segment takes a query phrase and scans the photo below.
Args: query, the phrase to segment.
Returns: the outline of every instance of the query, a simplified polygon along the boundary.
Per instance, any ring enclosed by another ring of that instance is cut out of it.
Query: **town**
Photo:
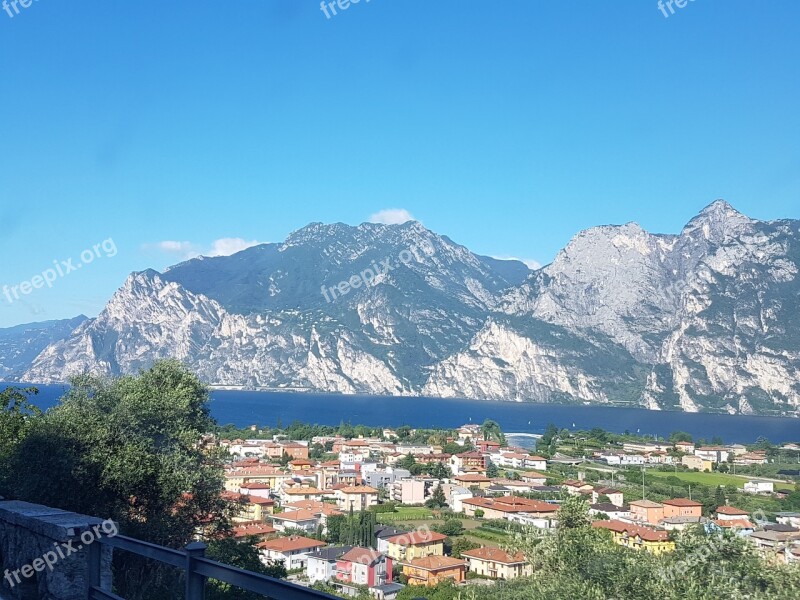
[[[235,505],[233,537],[256,547],[264,565],[279,565],[290,581],[339,595],[392,600],[407,586],[483,586],[528,576],[533,568],[529,557],[513,547],[515,538],[552,534],[558,527],[559,511],[566,502],[584,503],[594,529],[602,531],[619,545],[658,556],[675,551],[677,534],[693,527],[707,534],[729,532],[746,539],[768,564],[800,564],[800,488],[798,484],[800,445],[791,442],[775,447],[765,439],[752,446],[722,444],[720,440],[692,442],[690,435],[677,432],[664,441],[602,431],[572,432],[550,426],[533,449],[512,445],[496,423],[489,421],[449,431],[354,427],[322,428],[295,423],[285,430],[222,428],[218,442],[227,454],[224,496]]]

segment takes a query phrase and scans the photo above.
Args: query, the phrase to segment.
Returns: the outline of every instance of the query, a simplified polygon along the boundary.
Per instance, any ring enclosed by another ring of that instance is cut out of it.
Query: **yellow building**
[[[613,539],[617,544],[637,550],[644,550],[657,555],[674,551],[675,543],[669,539],[668,532],[614,520],[608,521],[597,521],[592,524],[594,528],[610,530]]]
[[[532,575],[532,568],[521,552],[511,555],[501,549],[484,547],[477,549],[462,552],[462,556],[467,562],[467,570],[483,576],[507,580]]]
[[[712,461],[695,455],[686,455],[681,458],[681,464],[691,469],[695,469],[699,471],[712,471]]]
[[[426,531],[419,530],[391,537],[387,539],[388,546],[387,553],[389,557],[397,561],[410,562],[415,559],[433,556],[444,556],[444,550],[443,541],[447,538],[444,535],[427,530]]]
[[[450,557],[442,556],[430,556],[423,558],[418,558],[402,565],[404,575],[408,576],[408,585],[415,585],[434,586],[446,580],[451,580],[455,583],[459,583],[465,580],[466,574],[465,561]]]

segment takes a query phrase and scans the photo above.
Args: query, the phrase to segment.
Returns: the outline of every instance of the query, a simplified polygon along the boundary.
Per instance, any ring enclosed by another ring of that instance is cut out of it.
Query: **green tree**
[[[447,503],[444,491],[441,485],[437,485],[434,489],[432,493],[430,498],[425,502],[425,506],[429,508],[441,508],[447,506]]]
[[[458,559],[462,558],[462,553],[471,550],[476,549],[481,547],[481,545],[477,543],[473,542],[468,539],[463,537],[459,537],[454,540],[452,546],[451,552],[453,557]]]
[[[463,523],[458,519],[447,519],[442,523],[435,526],[435,530],[440,533],[449,537],[461,535],[464,531]]]
[[[27,388],[23,389],[10,387],[0,392],[0,496],[10,496],[12,491],[5,480],[10,474],[11,468],[9,461],[21,442],[42,415],[41,411],[29,402],[29,396],[34,396],[39,393],[37,388]]]
[[[11,488],[17,498],[117,521],[124,534],[169,547],[182,547],[194,539],[196,531],[208,528],[207,515],[215,515],[214,524],[221,530],[228,526],[229,505],[222,500],[223,478],[220,456],[204,442],[206,433],[214,430],[215,424],[208,414],[208,392],[203,384],[176,361],[162,361],[137,376],[127,376],[112,380],[86,375],[73,379],[71,387],[58,406],[32,422],[30,429],[9,458]],[[128,554],[116,553],[115,558],[115,583],[122,596],[132,600],[172,596],[178,583],[144,560]]]

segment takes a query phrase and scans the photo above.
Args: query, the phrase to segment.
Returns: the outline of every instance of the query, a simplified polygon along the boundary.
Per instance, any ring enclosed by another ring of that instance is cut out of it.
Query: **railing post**
[[[86,574],[87,592],[87,598],[90,597],[91,587],[100,588],[101,584],[101,571],[102,549],[101,543],[99,540],[86,546],[87,556],[87,570]]]
[[[204,600],[205,584],[206,578],[196,573],[195,568],[197,558],[204,557],[207,545],[199,542],[195,542],[188,545],[185,549],[187,562],[186,563],[186,587],[185,600]]]

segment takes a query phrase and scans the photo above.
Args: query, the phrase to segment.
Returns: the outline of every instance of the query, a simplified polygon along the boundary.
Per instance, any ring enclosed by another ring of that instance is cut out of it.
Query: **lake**
[[[560,428],[587,429],[598,427],[610,431],[666,436],[677,430],[685,431],[697,438],[721,437],[726,443],[752,443],[762,435],[774,443],[800,440],[800,419],[700,413],[684,413],[628,408],[483,401],[479,400],[283,392],[227,391],[214,390],[211,394],[211,414],[221,424],[233,423],[237,426],[288,424],[295,420],[322,425],[337,425],[343,421],[362,425],[395,427],[403,425],[424,428],[454,428],[466,423],[481,423],[486,419],[496,420],[505,432],[541,434],[550,422]],[[44,409],[54,406],[67,387],[62,385],[40,385],[35,403]],[[0,382],[0,389],[10,386]]]

